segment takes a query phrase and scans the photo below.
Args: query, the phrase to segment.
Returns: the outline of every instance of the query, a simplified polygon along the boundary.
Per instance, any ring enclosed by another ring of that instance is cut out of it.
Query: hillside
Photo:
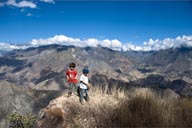
[[[50,45],[30,48],[22,50],[16,50],[8,53],[1,57],[0,58],[0,79],[5,80],[23,87],[29,87],[36,90],[58,90],[67,88],[67,85],[65,76],[65,72],[68,68],[69,63],[74,62],[77,64],[77,70],[80,76],[83,67],[88,66],[90,70],[90,74],[89,75],[91,83],[95,86],[98,85],[102,86],[106,86],[112,89],[112,85],[120,87],[130,88],[128,87],[132,86],[153,86],[163,88],[169,88],[184,96],[192,96],[191,91],[192,93],[192,74],[191,66],[192,64],[192,48],[184,47],[157,51],[143,52],[130,51],[124,52],[115,51],[108,48],[100,47],[102,46],[94,47],[87,47],[83,48],[72,46],[64,46],[54,44],[56,45]]]
[[[102,89],[96,88],[92,88],[90,95],[90,101],[82,105],[80,104],[77,96],[74,96],[67,98],[65,94],[51,101],[48,106],[42,109],[41,110],[38,115],[37,124],[36,124],[38,128],[62,128],[66,127],[70,128],[79,127],[83,128],[96,127],[192,127],[192,120],[191,116],[192,104],[191,100],[184,99],[180,99],[177,94],[170,90],[169,89],[164,91],[159,92],[146,88],[135,88],[130,91],[122,90],[112,90],[110,94],[103,93]]]
[[[65,75],[65,71],[67,70],[69,63],[74,62],[77,64],[77,69],[80,74],[83,67],[87,66],[91,69],[90,78],[96,74],[100,76],[107,76],[107,79],[113,79],[116,81],[122,80],[126,83],[131,80],[135,80],[142,76],[142,75],[127,58],[122,55],[118,52],[107,48],[97,47],[99,48],[92,48],[90,47],[82,48],[70,46],[51,45],[47,46],[43,46],[35,48],[30,48],[23,50],[17,50],[10,53],[0,58],[1,65],[0,70],[0,79],[5,79],[18,85],[25,86],[40,90],[58,90],[64,88],[66,83]],[[94,84],[100,81],[94,81],[96,79],[93,79]]]
[[[134,80],[129,83],[129,85],[136,86],[149,87],[165,89],[165,88],[169,88],[173,90],[177,93],[183,96],[187,96],[191,97],[192,87],[192,57],[192,48],[183,46],[179,48],[174,48],[163,50],[157,51],[141,52],[133,51],[123,52],[122,54],[126,56],[135,66],[142,74],[143,72],[143,77],[138,80]]]
[[[104,109],[108,109],[109,109],[118,105],[118,99],[112,96],[108,95],[102,95],[98,92],[93,92],[95,93],[91,95],[91,99],[89,103],[84,103],[84,105],[81,105],[77,96],[72,96],[68,98],[67,99],[67,94],[65,94],[51,101],[48,106],[42,109],[39,113],[38,119],[37,122],[37,126],[40,128],[51,128],[56,127],[54,128],[73,127],[83,127],[81,126],[88,127],[98,127],[98,121],[100,120],[95,120],[94,116],[100,116],[98,115],[103,113],[102,112],[103,110],[108,111]],[[105,107],[103,109],[101,107]],[[93,115],[95,114],[99,114],[97,115]],[[95,94],[98,93],[99,95]]]
[[[71,46],[53,45],[36,47],[20,50],[15,50],[2,55],[0,58],[0,93],[1,97],[0,116],[0,126],[7,126],[7,121],[5,121],[6,116],[14,112],[22,112],[20,113],[30,112],[37,114],[41,108],[44,108],[52,100],[61,95],[67,89],[67,85],[65,76],[65,72],[68,68],[69,63],[75,62],[77,66],[77,70],[80,76],[83,67],[88,66],[90,70],[89,79],[91,83],[94,87],[100,86],[107,94],[111,93],[110,89],[122,89],[129,90],[133,87],[139,87],[152,88],[158,91],[163,91],[170,90],[169,93],[175,93],[182,97],[192,97],[192,81],[191,74],[192,72],[191,67],[192,63],[191,59],[192,52],[192,48],[183,47],[174,49],[170,49],[158,51],[142,52],[131,51],[125,52],[112,50],[108,48],[100,47],[86,47],[84,48]],[[113,97],[107,97],[110,95],[105,95],[103,100],[110,99],[119,102]],[[79,100],[75,99],[73,100],[76,102]],[[103,94],[100,98],[102,99]]]
[[[0,84],[0,117],[0,122],[1,120],[0,126],[3,127],[5,125],[7,125],[5,119],[7,116],[8,115],[15,112],[18,112],[22,114],[29,112],[29,113],[32,112],[34,104],[33,97],[28,94],[25,93],[25,91],[14,85],[10,83],[5,81],[1,81]]]
[[[177,79],[182,79],[190,83],[192,83],[192,81],[189,79],[192,79],[192,49],[191,47],[187,47],[183,46],[179,48],[174,48],[163,50],[158,51],[142,52],[130,52],[122,53],[127,56],[129,60],[133,60],[131,62],[136,66],[138,70],[144,73],[149,73],[154,72],[159,73],[164,75],[168,78],[172,80]]]
[[[8,91],[2,92],[3,96],[0,104],[6,104],[1,106],[1,110],[0,117],[1,117],[0,124],[3,127],[8,125],[5,119],[10,113],[18,112],[22,114],[26,111],[22,109],[30,109],[26,112],[31,112],[36,114],[40,109],[46,106],[49,102],[51,100],[62,93],[67,87],[65,75],[65,72],[68,68],[68,63],[75,62],[77,65],[77,69],[80,75],[83,67],[88,65],[91,72],[89,76],[91,81],[94,85],[101,85],[104,87],[109,85],[120,86],[126,86],[130,79],[136,79],[141,76],[141,73],[135,69],[133,64],[125,57],[118,52],[105,48],[100,47],[96,48],[82,48],[71,46],[50,45],[44,46],[12,51],[0,57],[0,70],[1,90],[4,90],[9,87],[18,90],[11,93],[7,92]],[[4,105],[10,105],[8,107]]]
[[[22,115],[29,114],[27,113],[37,114],[41,108],[46,107],[49,102],[57,97],[62,94],[62,91],[42,91],[27,89],[21,88],[21,87],[9,82],[2,80],[4,81],[0,81],[0,126],[1,128],[5,128],[7,127],[9,123],[6,119],[9,115],[14,113],[18,113]]]

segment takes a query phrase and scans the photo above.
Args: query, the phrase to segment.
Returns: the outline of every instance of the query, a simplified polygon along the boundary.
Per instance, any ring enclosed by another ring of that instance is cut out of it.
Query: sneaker
[[[84,105],[85,103],[86,102],[81,102],[81,105]]]
[[[80,100],[80,102],[83,106],[84,105],[84,101],[82,100]]]
[[[89,102],[90,101],[89,97],[87,97],[85,98],[86,102]]]
[[[68,94],[67,98],[70,98],[68,97],[72,96],[72,94]]]

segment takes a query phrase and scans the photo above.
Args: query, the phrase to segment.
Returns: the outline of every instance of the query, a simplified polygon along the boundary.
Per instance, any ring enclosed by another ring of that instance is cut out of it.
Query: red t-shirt
[[[76,76],[77,78],[77,71],[75,70],[70,70],[70,69],[66,71],[66,74],[68,78],[68,82],[71,83],[77,83],[78,82]]]

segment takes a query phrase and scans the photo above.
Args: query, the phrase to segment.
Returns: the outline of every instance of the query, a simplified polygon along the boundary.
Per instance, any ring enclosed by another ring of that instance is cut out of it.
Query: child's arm
[[[66,71],[66,77],[68,81],[69,79],[69,73],[70,72]]]
[[[75,79],[77,79],[78,75],[77,70],[75,73]]]
[[[86,83],[82,81],[79,81],[88,87],[89,89],[90,85],[89,83]]]
[[[69,80],[69,76],[67,74],[66,78],[67,76],[67,80]]]

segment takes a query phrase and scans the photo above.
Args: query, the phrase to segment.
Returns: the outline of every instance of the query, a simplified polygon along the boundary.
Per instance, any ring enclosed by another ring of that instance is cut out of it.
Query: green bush
[[[34,116],[34,115],[30,113],[23,115],[21,115],[17,113],[14,113],[10,115],[6,118],[8,119],[10,123],[9,124],[9,128],[32,128],[34,127],[35,119],[36,121],[36,116]]]

